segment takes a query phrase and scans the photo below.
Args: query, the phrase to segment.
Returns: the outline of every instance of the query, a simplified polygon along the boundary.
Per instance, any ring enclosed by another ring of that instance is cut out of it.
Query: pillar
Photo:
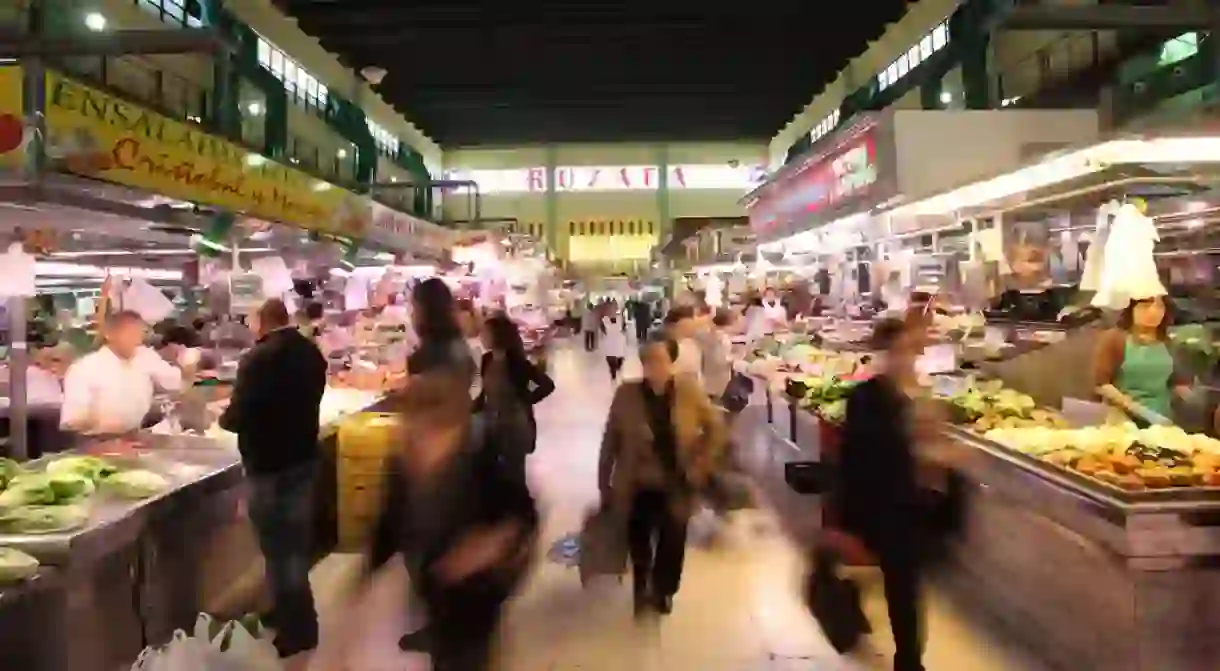
[[[986,26],[986,8],[976,3],[964,3],[952,16],[949,23],[950,45],[959,55],[965,109],[988,109],[992,107],[988,61],[990,36]]]
[[[667,145],[663,144],[657,147],[657,156],[656,160],[658,179],[658,186],[656,191],[658,220],[657,225],[657,231],[658,245],[662,245],[667,241],[672,225],[670,213],[669,174],[670,169]]]
[[[555,144],[548,144],[545,150],[544,161],[545,180],[544,205],[545,219],[543,227],[545,242],[553,257],[566,259],[566,254],[561,256],[560,245],[560,229],[558,199],[556,187],[555,171],[557,166],[558,152]]]
[[[945,106],[941,101],[940,97],[944,89],[944,76],[940,77],[933,77],[925,79],[920,85],[920,94],[921,108],[925,110],[936,110],[941,109]]]

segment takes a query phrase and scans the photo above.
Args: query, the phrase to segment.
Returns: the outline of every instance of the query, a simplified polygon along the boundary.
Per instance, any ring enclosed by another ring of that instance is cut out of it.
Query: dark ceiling
[[[858,0],[846,3],[803,1],[736,3],[681,3],[618,3],[593,1],[566,3],[489,2],[490,10],[466,0],[276,0],[282,9],[299,20],[300,27],[354,69],[378,65],[389,72],[378,88],[383,97],[442,146],[509,145],[543,142],[769,139],[905,10],[906,0]]]

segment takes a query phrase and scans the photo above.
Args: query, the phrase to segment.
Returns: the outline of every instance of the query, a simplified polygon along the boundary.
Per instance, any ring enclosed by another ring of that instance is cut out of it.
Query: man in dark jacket
[[[277,629],[275,645],[282,658],[315,648],[318,640],[317,616],[308,578],[311,561],[312,504],[319,452],[319,408],[326,384],[327,362],[315,345],[290,324],[290,314],[282,301],[273,298],[262,305],[253,319],[258,342],[241,360],[230,404],[220,419],[220,427],[237,434],[239,449],[250,487],[248,510],[265,559],[268,580],[274,600],[271,624]]]

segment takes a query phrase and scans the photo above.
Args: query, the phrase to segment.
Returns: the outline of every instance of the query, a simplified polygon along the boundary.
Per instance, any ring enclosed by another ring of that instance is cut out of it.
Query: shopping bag
[[[841,654],[849,652],[857,646],[861,637],[868,633],[871,628],[862,609],[860,589],[855,581],[841,577],[838,572],[839,558],[833,550],[822,548],[816,552],[812,569],[806,581],[806,603],[831,646]]]
[[[792,461],[784,463],[784,478],[789,487],[798,494],[807,495],[813,495],[826,494],[832,491],[835,486],[837,473],[835,467],[831,464],[819,461]]]
[[[586,519],[580,534],[579,561],[578,566],[582,586],[596,576],[620,576],[626,573],[628,552],[626,538],[626,528],[606,506],[603,506]]]
[[[734,372],[721,398],[721,405],[730,413],[735,414],[741,412],[749,403],[750,398],[754,390],[754,381],[749,377],[738,372]]]

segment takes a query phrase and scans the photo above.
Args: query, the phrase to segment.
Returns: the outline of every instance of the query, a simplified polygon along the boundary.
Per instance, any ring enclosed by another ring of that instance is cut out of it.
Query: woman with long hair
[[[439,369],[453,370],[473,381],[475,366],[458,321],[457,304],[452,293],[442,279],[433,277],[417,284],[411,293],[413,322],[419,341],[417,349],[408,357],[407,368],[408,374],[412,376]]]
[[[503,449],[500,458],[509,475],[525,483],[525,458],[535,450],[537,432],[533,406],[549,396],[555,389],[554,381],[528,358],[518,326],[506,314],[498,313],[486,321],[482,333],[485,349],[480,366],[483,388],[475,407],[483,413],[488,426],[499,438]]]

